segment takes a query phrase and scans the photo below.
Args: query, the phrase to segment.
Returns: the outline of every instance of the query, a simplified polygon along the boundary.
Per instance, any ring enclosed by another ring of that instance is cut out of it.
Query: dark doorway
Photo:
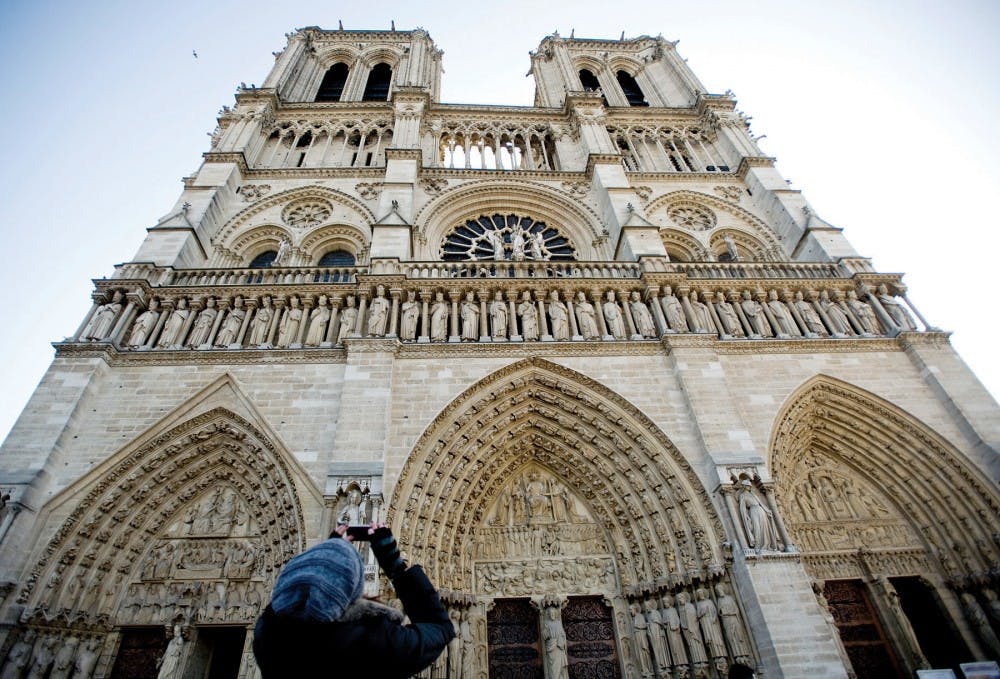
[[[616,650],[612,611],[602,601],[600,597],[570,597],[562,613],[562,620],[567,639],[568,671],[570,679],[619,679],[621,675]]]
[[[138,628],[126,628],[121,631],[121,640],[111,674],[111,679],[156,679],[158,672],[158,663],[165,651],[168,643],[164,626]]]
[[[539,624],[539,612],[528,599],[499,599],[487,615],[489,672],[490,679],[543,679],[544,675],[540,643]]]
[[[944,611],[933,590],[918,577],[902,577],[889,579],[900,597],[900,604],[913,629],[922,650],[933,668],[951,668],[958,676],[962,676],[959,666],[960,663],[974,660]]]
[[[902,673],[870,599],[865,585],[859,580],[839,580],[825,582],[823,593],[828,602],[844,646],[858,679],[884,679],[892,677],[902,679],[906,676]]]
[[[237,679],[243,654],[246,636],[246,628],[239,626],[225,626],[223,627],[199,627],[197,631],[197,640],[186,665],[184,679]]]

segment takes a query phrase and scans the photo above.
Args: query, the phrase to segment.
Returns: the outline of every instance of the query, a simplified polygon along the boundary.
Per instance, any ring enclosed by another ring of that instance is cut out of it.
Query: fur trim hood
[[[363,619],[384,618],[391,622],[398,624],[402,624],[404,620],[403,613],[394,608],[370,599],[361,598],[354,601],[336,622],[349,622],[358,621]]]

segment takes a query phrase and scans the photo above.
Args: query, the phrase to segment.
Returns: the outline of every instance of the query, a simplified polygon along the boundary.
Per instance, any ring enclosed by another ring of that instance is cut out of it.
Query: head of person
[[[340,618],[349,606],[363,595],[364,569],[359,553],[348,540],[338,537],[333,537],[292,558],[284,567],[278,577],[272,594],[271,607],[276,615],[280,618],[304,622],[331,622]]]

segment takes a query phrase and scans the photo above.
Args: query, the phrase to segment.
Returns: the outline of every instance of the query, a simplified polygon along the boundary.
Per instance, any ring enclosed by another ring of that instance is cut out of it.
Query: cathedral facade
[[[425,676],[472,679],[491,677],[723,677],[738,662],[771,677],[911,676],[914,670],[998,657],[1000,614],[1000,409],[937,329],[910,303],[900,274],[878,272],[785,181],[757,146],[731,94],[709,94],[669,41],[659,38],[604,40],[546,37],[530,58],[537,93],[531,108],[441,103],[442,54],[425,31],[329,31],[311,27],[293,32],[262,87],[240,87],[233,107],[224,107],[201,166],[131,260],[94,284],[92,309],[66,340],[0,452],[1,677],[254,677],[251,631],[283,563],[343,522],[389,521],[409,561],[423,564],[449,609],[458,637]],[[393,599],[368,554],[367,592]]]

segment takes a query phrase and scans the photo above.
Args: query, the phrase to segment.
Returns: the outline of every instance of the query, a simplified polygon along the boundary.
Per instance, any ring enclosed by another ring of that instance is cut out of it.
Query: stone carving
[[[580,291],[577,295],[577,299],[575,303],[575,308],[579,332],[587,340],[593,340],[600,339],[600,335],[597,324],[594,306],[587,300],[584,292]]]
[[[149,303],[148,308],[138,316],[127,339],[126,344],[129,348],[136,349],[144,345],[156,325],[156,323],[160,316],[159,307],[159,303],[156,298],[152,298]]]
[[[384,337],[386,334],[390,305],[389,301],[385,296],[385,287],[379,284],[376,289],[376,295],[372,300],[369,309],[367,332],[368,336],[375,337]]]
[[[356,326],[359,312],[355,305],[355,297],[350,295],[346,299],[346,306],[341,313],[339,329],[337,339],[337,344],[343,344],[344,339],[348,337],[353,333]]]
[[[691,602],[689,593],[682,591],[677,594],[676,599],[681,632],[689,651],[690,660],[696,672],[707,665],[708,659],[700,629],[696,608]]]
[[[916,324],[906,308],[896,300],[895,296],[889,294],[888,287],[884,284],[880,284],[877,289],[878,293],[877,297],[883,308],[900,330],[907,331],[912,330],[916,330]]]
[[[181,625],[174,625],[172,631],[171,638],[165,651],[163,656],[158,663],[158,670],[157,679],[173,679],[179,675],[180,666],[180,662],[182,655],[185,641],[183,631]]]
[[[460,314],[462,322],[462,333],[461,337],[462,341],[477,341],[479,337],[479,326],[480,310],[479,305],[474,299],[474,295],[471,291],[466,294],[465,300],[461,304]]]
[[[545,247],[544,236],[541,231],[533,231],[527,233],[528,242],[532,259],[536,261],[547,261],[551,258]]]
[[[721,673],[726,670],[726,664],[727,652],[720,625],[717,607],[710,597],[709,593],[705,588],[699,587],[695,593],[697,601],[696,611],[703,639],[709,655],[717,670]]]
[[[622,314],[622,309],[615,300],[615,293],[609,290],[606,294],[606,300],[602,306],[605,320],[609,334],[616,339],[625,339],[627,335],[624,318]]]
[[[236,296],[233,307],[229,312],[220,329],[215,341],[215,347],[226,347],[234,344],[238,338],[241,329],[247,313],[241,296]]]
[[[28,629],[13,645],[7,655],[0,679],[20,679],[28,665],[32,657],[32,651],[35,644],[36,632],[32,629]]]
[[[566,304],[560,300],[558,291],[554,290],[550,294],[548,306],[548,314],[550,319],[552,336],[557,341],[569,339],[569,313]]]
[[[800,335],[797,325],[788,308],[779,298],[777,290],[769,290],[767,305],[775,321],[776,326],[774,329],[778,338],[796,337]]]
[[[665,628],[670,653],[674,666],[685,670],[688,663],[688,656],[684,645],[683,634],[679,613],[675,605],[674,597],[667,593],[663,598],[663,607],[661,614]]]
[[[563,189],[572,195],[579,197],[585,197],[589,192],[591,187],[589,182],[581,181],[574,182],[572,181],[564,181],[562,184]]]
[[[831,325],[832,332],[836,335],[853,335],[854,333],[846,314],[835,302],[831,300],[828,291],[824,290],[820,292],[820,298],[819,303]]]
[[[985,613],[979,603],[971,593],[963,591],[961,598],[965,615],[967,619],[984,645],[992,656],[1000,656],[1000,640],[994,631]]]
[[[71,635],[64,640],[55,655],[52,668],[48,679],[68,679],[73,672],[74,668],[74,663],[80,639],[75,635]]]
[[[494,299],[489,306],[490,323],[493,340],[506,340],[508,333],[508,307],[503,298],[502,291],[496,291]]]
[[[250,327],[249,338],[247,344],[251,346],[260,346],[268,343],[268,331],[273,315],[272,301],[270,296],[264,296],[262,300],[261,305],[257,310]]]
[[[712,318],[711,312],[706,303],[699,301],[696,293],[692,292],[690,296],[690,302],[694,324],[694,331],[700,333],[717,333],[715,324]],[[705,296],[709,296],[707,292]]]
[[[633,291],[630,295],[630,300],[629,305],[636,328],[637,333],[644,338],[654,338],[658,334],[654,323],[652,315],[647,306],[642,300],[639,291]]]
[[[484,235],[484,237],[488,243],[492,248],[493,259],[499,261],[505,260],[505,249],[502,235],[497,230],[487,229]]]
[[[846,305],[850,308],[861,327],[864,334],[869,335],[874,335],[879,333],[879,325],[873,310],[869,304],[858,299],[857,294],[854,290],[849,290],[847,293]]]
[[[277,346],[281,348],[287,348],[292,345],[297,343],[299,331],[304,315],[298,296],[294,295],[289,299],[289,307],[283,315],[280,323],[277,342]]]
[[[539,340],[538,312],[537,307],[531,299],[531,293],[528,291],[523,291],[522,300],[517,307],[517,314],[520,319],[521,329],[521,336],[526,341]]]
[[[382,189],[382,182],[368,183],[363,182],[356,185],[355,188],[359,195],[366,200],[374,200],[378,198]]]
[[[517,262],[524,261],[525,257],[525,250],[526,242],[523,228],[519,224],[515,224],[511,229],[511,261]]]
[[[760,551],[780,549],[780,542],[772,513],[756,494],[750,479],[744,477],[740,480],[737,500],[740,518],[743,526],[747,544],[753,549]]]
[[[302,229],[317,226],[327,220],[332,213],[332,206],[328,201],[317,199],[308,199],[291,203],[282,211],[282,220],[289,226]]]
[[[55,636],[44,636],[35,645],[31,663],[27,679],[44,679],[47,675],[55,659],[55,650],[59,639]]]
[[[720,617],[724,634],[731,650],[733,659],[737,661],[747,663],[752,657],[751,649],[743,625],[740,620],[738,605],[730,593],[726,583],[718,583],[716,587],[717,599],[717,610]]]
[[[278,247],[275,257],[271,265],[273,267],[283,266],[288,265],[288,259],[291,252],[291,244],[287,238],[281,238]]]
[[[373,519],[372,513],[373,509],[369,490],[356,484],[350,484],[344,493],[344,498],[337,508],[336,515],[338,523],[346,523],[350,525],[365,525],[370,523]]]
[[[639,668],[643,677],[654,677],[653,655],[651,651],[649,629],[648,621],[643,614],[641,605],[633,603],[630,607],[633,617],[633,626],[635,633],[636,648],[639,664]]]
[[[828,333],[820,317],[812,303],[804,299],[802,291],[797,291],[795,295],[794,305],[806,327],[807,333],[815,336],[826,337]]]
[[[744,193],[742,188],[735,186],[729,186],[721,185],[713,187],[713,191],[722,198],[731,202],[738,203]]]
[[[744,337],[745,335],[738,316],[732,305],[726,299],[725,295],[720,291],[716,296],[716,307],[722,327],[723,332],[728,335],[734,337]]]
[[[449,305],[444,299],[443,293],[437,292],[435,296],[435,301],[430,310],[430,338],[432,342],[444,342],[448,335]]]
[[[207,344],[218,313],[214,297],[209,296],[205,302],[206,306],[198,315],[196,318],[187,342],[187,346],[194,348]]]
[[[614,568],[610,557],[581,557],[572,560],[543,558],[524,561],[490,562],[475,565],[477,590],[484,595],[503,596],[517,596],[541,594],[556,592],[608,592],[614,585]]]
[[[305,346],[318,346],[324,342],[326,337],[327,326],[331,317],[331,311],[328,305],[328,299],[326,295],[320,295],[316,308],[311,311],[308,331],[304,342]]]
[[[681,303],[674,294],[670,286],[664,287],[664,294],[661,300],[661,305],[671,332],[675,332],[684,333],[689,332],[689,326]]]
[[[268,194],[271,190],[271,186],[267,184],[258,184],[256,185],[245,185],[239,188],[238,190],[244,201],[249,203],[260,199]]]
[[[651,599],[645,602],[645,616],[648,627],[648,632],[657,674],[663,676],[669,672],[671,663],[667,643],[667,636],[663,619],[656,605],[655,600]],[[638,609],[639,604],[633,604]]]
[[[676,224],[681,227],[696,231],[705,231],[714,227],[716,223],[716,218],[713,212],[706,208],[696,205],[683,203],[675,205],[668,209],[667,216]]]
[[[401,304],[400,339],[405,342],[411,342],[416,339],[416,335],[420,312],[420,305],[416,300],[416,295],[415,291],[408,291],[406,300]]]
[[[99,306],[81,334],[82,338],[89,341],[98,341],[107,339],[114,327],[114,323],[122,309],[123,294],[117,290],[113,292],[111,301]]]
[[[559,606],[549,606],[545,608],[544,618],[542,622],[542,637],[544,648],[545,675],[547,679],[569,679],[568,666],[567,643],[566,635],[560,617]]]
[[[448,185],[448,180],[444,179],[430,178],[423,178],[419,183],[423,190],[430,195],[439,195]]]
[[[100,640],[96,638],[91,638],[80,649],[75,659],[74,666],[73,679],[89,679],[93,674],[99,659],[99,655]]]
[[[756,301],[752,299],[750,291],[745,290],[742,294],[741,308],[751,328],[751,334],[760,337],[771,337],[773,333],[762,306]]]

